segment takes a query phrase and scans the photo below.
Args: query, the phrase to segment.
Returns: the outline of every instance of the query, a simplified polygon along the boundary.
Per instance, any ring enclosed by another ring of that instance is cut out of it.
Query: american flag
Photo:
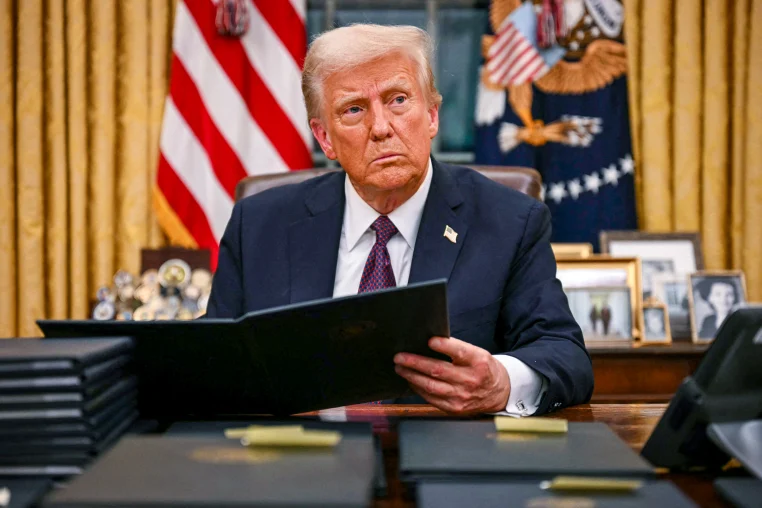
[[[504,20],[496,34],[493,43],[488,51],[486,68],[491,82],[502,86],[517,85],[536,80],[546,73],[563,57],[565,50],[557,45],[546,50],[539,47],[537,41],[537,19],[532,2],[525,2],[517,8]]]
[[[216,268],[218,245],[232,210],[236,184],[247,175],[281,172],[312,167],[311,136],[302,99],[300,80],[307,45],[305,24],[306,0],[179,0],[176,8],[169,92],[164,111],[154,204],[160,222],[173,244],[210,249],[212,253],[212,269]],[[219,33],[217,25],[221,7],[243,9],[243,14],[248,17],[248,30],[239,37]]]

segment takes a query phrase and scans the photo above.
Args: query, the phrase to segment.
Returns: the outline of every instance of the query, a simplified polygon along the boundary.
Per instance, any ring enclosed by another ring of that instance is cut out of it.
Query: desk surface
[[[309,416],[318,416],[322,419],[344,421],[365,421],[373,423],[374,431],[380,436],[384,454],[384,460],[389,490],[388,498],[376,500],[375,507],[410,507],[415,506],[397,477],[398,451],[396,429],[393,423],[400,418],[423,418],[452,417],[428,405],[356,405],[310,413]],[[546,417],[553,418],[560,418],[576,422],[604,422],[635,451],[640,452],[666,408],[667,404],[587,404],[561,410]],[[721,507],[726,506],[714,491],[712,483],[714,478],[707,474],[668,474],[664,477],[671,481],[700,506],[705,507]]]

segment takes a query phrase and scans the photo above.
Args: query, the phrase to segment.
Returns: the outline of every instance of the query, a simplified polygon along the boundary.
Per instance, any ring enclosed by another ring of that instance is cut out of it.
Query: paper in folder
[[[399,397],[409,393],[407,382],[395,373],[393,358],[398,351],[443,358],[428,347],[428,340],[433,336],[450,337],[445,281],[435,281],[340,298],[303,303],[250,313],[234,320],[209,319],[169,322],[38,321],[46,337],[87,337],[126,336],[135,338],[136,367],[139,380],[139,406],[143,417],[172,417],[232,414],[288,414]]]

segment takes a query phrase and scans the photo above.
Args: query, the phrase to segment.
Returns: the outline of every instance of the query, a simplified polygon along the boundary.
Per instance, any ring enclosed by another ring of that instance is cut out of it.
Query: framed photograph
[[[557,277],[561,282],[568,298],[571,290],[607,288],[609,290],[615,288],[629,293],[628,304],[630,309],[629,322],[631,330],[626,339],[639,339],[643,328],[642,313],[640,260],[635,257],[614,257],[603,255],[593,255],[587,258],[574,259],[568,258],[557,261]],[[584,322],[578,321],[581,327]]]
[[[641,258],[642,268],[642,277],[643,299],[654,296],[654,277],[662,275],[678,276],[684,278],[689,274],[704,269],[703,258],[699,233],[649,233],[637,231],[601,231],[600,236],[601,252],[615,256],[632,256]]]
[[[669,323],[672,337],[677,337],[686,338],[691,337],[690,306],[688,292],[688,283],[687,276],[680,276],[662,273],[655,275],[652,279],[652,296],[666,305],[669,318]]]
[[[586,287],[584,288],[566,288],[565,290],[573,316],[582,329],[585,342],[606,341],[631,341],[633,327],[632,318],[631,293],[627,287]]]
[[[667,305],[655,298],[650,298],[643,303],[643,320],[644,324],[642,342],[652,344],[667,344],[671,343],[671,336],[670,323]]]
[[[569,257],[574,258],[585,258],[591,256],[593,253],[593,245],[589,243],[550,243],[555,256],[558,259]]]
[[[692,274],[688,276],[689,288],[689,303],[693,342],[708,342],[715,338],[716,334],[723,322],[730,313],[747,302],[747,295],[744,275],[742,271],[706,271]]]

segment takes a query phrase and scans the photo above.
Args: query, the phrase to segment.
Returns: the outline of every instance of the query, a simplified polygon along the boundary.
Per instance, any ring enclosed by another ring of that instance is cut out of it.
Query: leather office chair
[[[470,167],[498,183],[517,190],[539,200],[541,192],[541,176],[536,170],[524,167],[502,166],[485,166],[471,165]],[[314,169],[245,177],[237,185],[235,195],[236,201],[274,187],[301,182],[314,177],[339,170],[337,167],[330,169]]]

